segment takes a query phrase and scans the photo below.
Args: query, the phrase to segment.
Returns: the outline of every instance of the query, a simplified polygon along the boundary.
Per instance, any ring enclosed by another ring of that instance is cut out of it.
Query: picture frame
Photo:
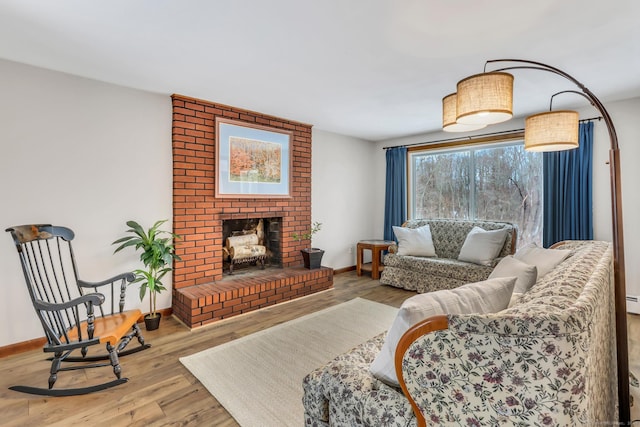
[[[216,174],[215,187],[215,198],[290,198],[291,189],[292,152],[291,148],[292,132],[251,123],[218,117],[215,124],[215,157]]]

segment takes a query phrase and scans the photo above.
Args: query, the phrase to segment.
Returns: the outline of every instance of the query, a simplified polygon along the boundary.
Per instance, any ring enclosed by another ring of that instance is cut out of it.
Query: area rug
[[[296,319],[180,359],[180,360],[238,422],[242,427],[287,426],[304,426],[304,420],[302,380],[311,371],[374,336],[389,328],[397,312],[397,308],[364,299],[358,298]]]

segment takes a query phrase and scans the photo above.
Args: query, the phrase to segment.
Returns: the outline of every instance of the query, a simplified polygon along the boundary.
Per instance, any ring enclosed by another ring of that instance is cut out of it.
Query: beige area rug
[[[304,425],[302,398],[302,380],[311,371],[352,348],[389,328],[397,312],[397,308],[364,299],[358,298],[290,321],[244,337],[180,359],[183,363],[236,420],[242,427],[289,426],[299,427]]]

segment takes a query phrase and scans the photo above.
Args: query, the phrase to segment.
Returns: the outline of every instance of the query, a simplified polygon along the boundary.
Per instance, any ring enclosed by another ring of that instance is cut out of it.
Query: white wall
[[[637,261],[640,257],[640,223],[637,219],[637,213],[640,209],[640,195],[635,189],[640,179],[640,169],[635,163],[640,157],[640,128],[637,123],[640,116],[640,97],[628,100],[608,103],[604,104],[611,116],[617,131],[621,156],[621,167],[623,204],[627,294],[640,295],[640,265]],[[603,121],[596,121],[594,127],[594,167],[593,171],[594,191],[593,195],[594,225],[594,239],[611,241],[612,237],[609,167],[607,163],[609,154],[609,138],[606,126]],[[383,147],[425,142],[456,137],[456,134],[441,132],[408,137],[378,142],[373,166],[379,170],[385,171],[385,153]],[[466,136],[515,129],[521,129],[525,126],[523,119],[515,119],[473,133],[457,134]],[[380,194],[375,194],[375,209],[379,214],[376,218],[374,227],[382,229],[384,221],[384,191]],[[579,111],[581,118],[597,117],[597,112],[592,108],[586,107]],[[377,186],[384,188],[385,173],[376,174]]]
[[[640,116],[640,98],[604,104],[611,116],[617,131],[621,158],[622,203],[623,207],[625,255],[625,264],[627,295],[640,295],[640,224],[638,220],[638,213],[640,209],[640,196],[637,190],[640,179],[640,169],[636,163],[640,156],[640,128],[637,121]],[[604,122],[596,122],[594,133],[594,145],[599,148],[594,154],[594,238],[601,240],[611,240],[612,236],[609,167],[606,163],[609,158],[609,137]],[[581,117],[588,117],[581,112]]]
[[[384,168],[377,168],[373,165],[376,152],[375,144],[364,140],[313,129],[312,160],[312,220],[323,223],[322,230],[313,238],[313,246],[325,249],[322,265],[338,269],[355,265],[355,247],[358,240],[382,237],[382,232],[376,228],[376,209],[373,203],[376,194],[384,191],[384,183],[381,189],[375,179],[378,174],[384,174]]]
[[[171,229],[172,207],[171,103],[170,97],[130,89],[6,61],[0,60],[0,192],[0,228],[29,223],[50,223],[71,227],[76,233],[74,246],[81,277],[87,280],[99,280],[140,266],[134,252],[113,254],[112,242],[126,231],[125,220],[134,219],[147,226],[157,219],[170,219],[166,229]],[[34,315],[24,282],[16,250],[7,232],[0,241],[0,286],[3,292],[0,305],[0,347],[43,336],[41,328]],[[137,285],[129,294],[128,306],[148,311],[148,303],[138,301]],[[170,307],[170,291],[159,295],[158,308]]]

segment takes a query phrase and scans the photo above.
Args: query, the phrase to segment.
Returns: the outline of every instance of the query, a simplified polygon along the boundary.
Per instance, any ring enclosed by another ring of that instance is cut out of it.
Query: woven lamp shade
[[[471,76],[460,81],[457,85],[457,123],[473,125],[482,124],[488,125],[502,122],[510,119],[513,114],[513,75],[502,72],[491,72]]]
[[[567,150],[579,147],[579,116],[576,111],[558,110],[559,111],[544,112],[527,117],[525,121],[525,149],[529,151],[537,151],[542,152]]]
[[[457,102],[457,94],[453,93],[443,98],[442,102],[443,110],[443,114],[442,118],[443,122],[443,131],[450,132],[464,132],[476,130],[486,127],[486,124],[474,125],[467,125],[456,122]]]

